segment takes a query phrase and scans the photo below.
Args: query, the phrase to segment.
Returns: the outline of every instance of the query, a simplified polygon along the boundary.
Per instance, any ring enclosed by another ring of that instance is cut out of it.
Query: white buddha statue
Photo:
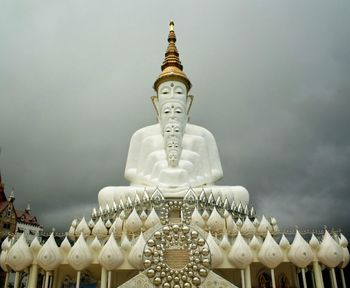
[[[189,113],[194,96],[187,95],[192,85],[183,70],[175,44],[176,40],[172,21],[168,39],[169,44],[162,67],[162,72],[153,85],[158,95],[151,98],[156,110],[159,123],[141,129],[135,132],[131,139],[125,171],[125,178],[130,182],[130,186],[106,187],[99,192],[99,204],[104,207],[107,203],[111,206],[113,202],[118,203],[120,199],[134,198],[136,193],[141,195],[146,191],[151,193],[158,187],[166,197],[183,197],[190,187],[198,194],[204,189],[215,196],[220,195],[222,199],[227,199],[236,203],[248,204],[249,198],[248,190],[240,186],[218,186],[214,183],[223,177],[223,173],[216,142],[212,134],[204,128],[188,123]]]

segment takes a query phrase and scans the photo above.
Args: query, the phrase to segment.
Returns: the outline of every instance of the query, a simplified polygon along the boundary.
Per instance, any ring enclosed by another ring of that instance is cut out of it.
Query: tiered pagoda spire
[[[165,58],[161,66],[161,73],[156,80],[154,84],[154,88],[157,92],[158,87],[162,82],[172,80],[177,80],[183,82],[186,86],[189,91],[192,85],[190,81],[186,75],[183,71],[183,66],[180,60],[178,51],[176,45],[176,35],[174,29],[174,23],[172,20],[169,25],[168,45],[167,50],[165,54]]]

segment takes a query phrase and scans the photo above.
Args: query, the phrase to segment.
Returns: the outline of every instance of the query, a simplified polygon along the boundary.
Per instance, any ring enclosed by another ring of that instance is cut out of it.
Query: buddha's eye
[[[178,94],[183,94],[184,92],[182,91],[184,90],[179,87],[178,86],[175,90],[175,93]]]
[[[171,109],[167,108],[166,107],[163,111],[163,113],[167,114],[171,112]]]
[[[161,93],[166,95],[167,94],[171,93],[170,92],[168,89],[164,89]]]
[[[173,130],[175,130],[175,132],[179,132],[181,130],[177,127]]]
[[[176,107],[175,112],[179,114],[182,113],[182,109],[181,108],[177,108]]]
[[[172,132],[171,131],[171,129],[170,128],[166,128],[165,132],[168,133]]]

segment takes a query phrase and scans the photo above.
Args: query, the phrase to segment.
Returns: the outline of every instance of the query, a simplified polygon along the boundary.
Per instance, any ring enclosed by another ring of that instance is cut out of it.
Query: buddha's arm
[[[139,179],[138,178],[140,173],[142,174],[149,173],[145,166],[148,158],[151,153],[158,150],[160,145],[162,148],[162,138],[159,132],[160,130],[159,125],[151,125],[143,128],[135,132],[132,137],[130,143],[126,166],[125,171],[125,178],[133,183],[137,183]]]
[[[211,166],[212,178],[213,176],[214,182],[222,178],[223,176],[223,172],[222,168],[219,154],[216,142],[214,137],[211,132],[205,129],[205,133],[203,133],[203,137],[206,139],[208,152],[209,156],[209,162]]]
[[[131,139],[130,142],[128,154],[125,171],[125,178],[131,182],[135,179],[137,172],[138,160],[140,156],[140,145],[142,141],[142,135],[141,130],[137,131],[133,134]]]

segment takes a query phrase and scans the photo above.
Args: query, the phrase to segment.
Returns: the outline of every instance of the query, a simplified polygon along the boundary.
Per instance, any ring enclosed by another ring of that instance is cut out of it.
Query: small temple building
[[[1,268],[8,274],[15,273],[15,288],[21,287],[21,274],[28,273],[26,286],[31,288],[92,287],[111,288],[152,287],[177,288],[212,287],[277,288],[308,287],[325,288],[346,287],[344,269],[349,261],[348,240],[338,231],[328,231],[324,229],[308,233],[296,230],[289,233],[281,233],[274,217],[259,216],[249,202],[249,193],[243,186],[220,186],[215,183],[224,176],[214,135],[205,128],[189,123],[190,110],[195,96],[189,94],[192,84],[184,72],[177,48],[173,21],[169,26],[168,45],[160,73],[153,85],[156,95],[151,98],[159,123],[142,128],[134,133],[130,142],[124,177],[130,182],[130,186],[104,187],[98,194],[98,208],[92,210],[91,219],[74,219],[64,240],[58,247],[53,234],[43,244],[36,237],[31,241],[24,232],[17,241],[9,236],[3,241],[0,259]]]
[[[42,232],[43,228],[38,221],[37,217],[32,214],[31,209],[29,203],[24,211],[16,209],[14,205],[15,197],[14,190],[11,191],[9,197],[6,196],[5,191],[5,186],[2,180],[1,173],[0,174],[0,237],[1,243],[5,240],[8,235],[12,235],[18,239],[21,234],[25,233],[28,241],[32,241],[35,237],[39,237],[40,232]]]
[[[24,211],[16,209],[14,205],[15,199],[15,195],[13,189],[10,193],[9,197],[6,196],[5,191],[5,186],[2,180],[1,172],[0,174],[0,235],[1,243],[8,237],[12,238],[14,241],[19,238],[24,233],[28,242],[30,242],[36,238],[39,240],[41,239],[40,234],[43,230],[37,219],[31,212],[29,203]],[[4,284],[4,272],[0,270],[0,285]]]

